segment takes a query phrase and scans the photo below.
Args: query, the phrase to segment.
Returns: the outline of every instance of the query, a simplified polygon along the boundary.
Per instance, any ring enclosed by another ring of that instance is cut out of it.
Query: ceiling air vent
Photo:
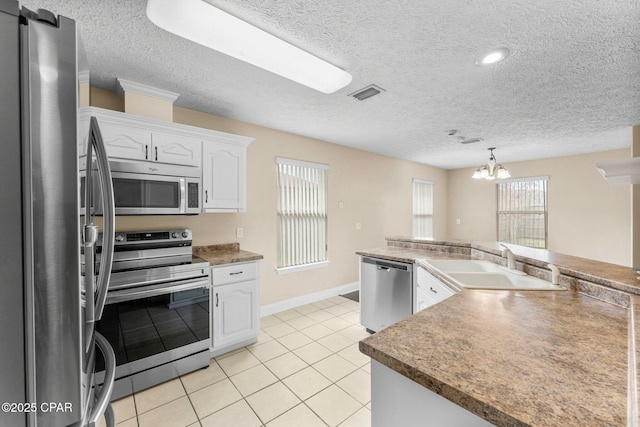
[[[384,89],[378,86],[372,84],[368,86],[355,92],[348,95],[353,97],[358,100],[361,101],[365,100],[386,91]]]

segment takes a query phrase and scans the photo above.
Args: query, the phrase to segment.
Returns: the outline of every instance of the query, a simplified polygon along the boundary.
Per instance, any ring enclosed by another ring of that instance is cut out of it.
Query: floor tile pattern
[[[369,335],[359,323],[359,303],[340,296],[331,298],[284,311],[261,319],[261,333],[256,343],[212,359],[209,367],[189,374],[114,402],[117,427],[285,427],[289,426],[322,427],[371,427],[370,359],[358,351],[358,341]]]

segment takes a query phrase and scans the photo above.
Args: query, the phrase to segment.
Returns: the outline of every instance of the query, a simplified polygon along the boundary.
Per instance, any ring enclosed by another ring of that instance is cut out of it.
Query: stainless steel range
[[[97,329],[112,344],[116,357],[116,377],[112,400],[119,398],[209,365],[210,356],[209,297],[210,282],[208,262],[192,255],[192,232],[188,229],[172,230],[127,232],[116,232],[111,280],[107,294],[103,317],[97,324]],[[97,268],[100,269],[100,254],[102,235],[97,242]]]

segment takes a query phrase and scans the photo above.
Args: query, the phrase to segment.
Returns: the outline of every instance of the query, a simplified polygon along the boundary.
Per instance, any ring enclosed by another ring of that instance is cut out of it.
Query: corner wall
[[[597,172],[595,162],[626,158],[630,155],[628,148],[587,154],[510,163],[505,164],[513,177],[549,176],[548,191],[548,249],[555,252],[593,259],[627,266],[631,266],[631,198],[628,186],[612,186]],[[496,241],[497,237],[496,220],[496,190],[495,181],[474,180],[470,178],[476,168],[449,170],[448,230],[447,237],[455,239]],[[455,224],[459,217],[461,225]]]
[[[247,212],[204,214],[196,216],[172,216],[116,217],[117,230],[145,230],[176,227],[193,228],[195,245],[206,245],[218,243],[239,242],[242,249],[263,254],[265,259],[261,262],[261,305],[267,305],[359,281],[357,250],[386,245],[385,237],[391,235],[412,235],[412,178],[434,181],[434,229],[437,237],[446,234],[447,184],[447,171],[411,162],[400,160],[242,122],[174,106],[174,122],[253,137],[255,141],[248,147]],[[282,275],[276,275],[277,192],[276,179],[276,156],[329,164],[328,222],[329,267],[309,270]],[[91,95],[91,105],[122,111],[122,102],[115,93],[93,88]],[[236,239],[236,227],[244,228],[244,238]],[[356,231],[355,222],[361,223],[361,229]]]

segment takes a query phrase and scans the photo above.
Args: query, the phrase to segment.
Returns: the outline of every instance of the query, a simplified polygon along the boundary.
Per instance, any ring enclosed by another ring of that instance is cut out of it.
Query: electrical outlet
[[[243,228],[239,227],[237,228],[236,229],[236,237],[239,238],[243,238]]]
[[[343,209],[344,205],[342,201],[340,201],[339,204],[339,209]]]
[[[355,225],[355,229],[357,230],[361,230],[361,224],[360,222],[356,222]]]
[[[456,224],[459,225],[461,224],[461,219],[459,218],[456,219]]]

